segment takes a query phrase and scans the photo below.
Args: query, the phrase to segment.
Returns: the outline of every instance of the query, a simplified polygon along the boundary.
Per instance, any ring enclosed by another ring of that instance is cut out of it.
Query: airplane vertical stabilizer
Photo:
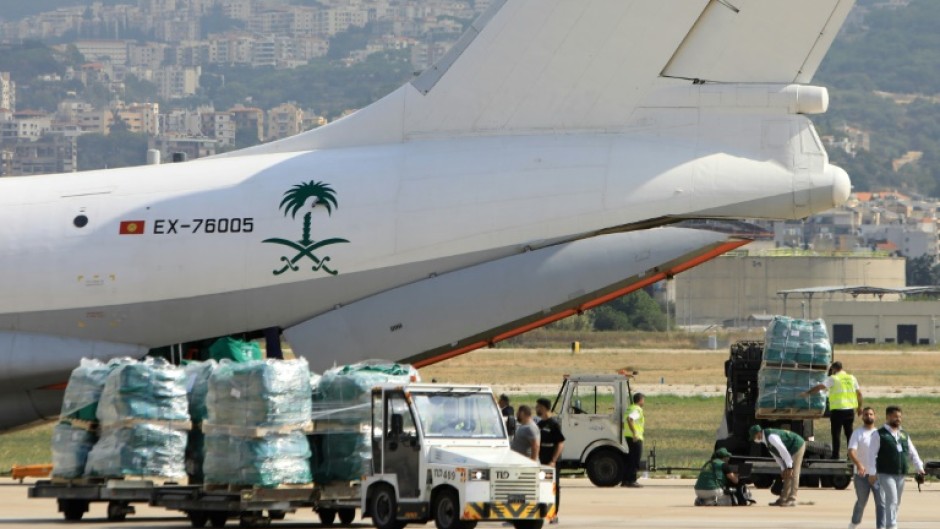
[[[665,76],[719,82],[787,84],[809,82],[855,0],[498,0],[478,19],[445,57],[406,85],[372,105],[330,125],[277,142],[225,155],[233,156],[395,143],[414,139],[513,133],[546,133],[576,131],[619,131]]]

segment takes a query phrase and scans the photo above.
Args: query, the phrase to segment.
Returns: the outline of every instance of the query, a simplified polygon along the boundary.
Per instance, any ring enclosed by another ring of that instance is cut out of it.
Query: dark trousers
[[[832,410],[830,413],[832,444],[833,451],[832,456],[833,459],[840,459],[841,444],[843,434],[847,446],[853,430],[854,421],[856,413],[856,409],[845,409],[843,410]]]
[[[625,439],[629,452],[626,457],[626,461],[622,483],[626,484],[635,483],[637,480],[637,474],[642,459],[643,441],[636,441],[631,437],[626,437]]]

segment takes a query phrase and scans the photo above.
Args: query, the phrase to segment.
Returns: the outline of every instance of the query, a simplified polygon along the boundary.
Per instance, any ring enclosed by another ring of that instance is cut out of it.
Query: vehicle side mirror
[[[402,414],[393,414],[391,417],[391,434],[396,437],[401,435],[404,431],[404,420]]]

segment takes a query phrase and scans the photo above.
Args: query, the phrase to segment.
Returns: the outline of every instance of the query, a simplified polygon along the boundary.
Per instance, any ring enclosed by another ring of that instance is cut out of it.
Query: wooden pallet
[[[125,475],[120,477],[108,478],[107,482],[107,486],[111,488],[128,488],[149,487],[173,485],[180,485],[181,481],[185,481],[186,477],[147,476],[149,475]]]
[[[69,425],[73,428],[86,430],[90,432],[95,433],[99,430],[100,424],[96,421],[88,421],[79,419],[71,418],[64,418],[60,420],[60,423]]]
[[[158,420],[138,418],[126,418],[114,422],[110,422],[102,425],[102,430],[112,430],[139,425],[152,425],[174,430],[184,431],[188,431],[192,429],[193,425],[191,421],[175,420]]]
[[[246,491],[288,490],[299,491],[312,491],[315,486],[311,483],[305,484],[280,484],[274,487],[264,487],[256,485],[234,484],[204,484],[202,489],[208,492],[223,492],[242,493]]]
[[[800,363],[773,361],[765,361],[767,360],[761,362],[761,369],[785,369],[805,371],[827,371],[829,367],[828,365],[823,365]]]
[[[201,426],[202,431],[207,434],[221,434],[233,436],[253,438],[259,438],[274,434],[287,434],[295,432],[309,433],[313,431],[313,424],[310,420],[306,422],[298,424],[297,423],[284,425],[251,427],[230,425],[220,425],[208,423],[203,423]]]
[[[758,408],[756,412],[756,418],[761,419],[814,419],[824,417],[825,410],[811,410],[803,408]]]
[[[100,485],[104,485],[111,478],[95,477],[67,478],[55,477],[53,476],[50,480],[51,483],[57,485],[77,486]]]

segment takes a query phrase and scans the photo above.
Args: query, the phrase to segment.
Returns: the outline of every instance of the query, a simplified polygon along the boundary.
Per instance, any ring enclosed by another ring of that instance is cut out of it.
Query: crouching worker
[[[731,454],[726,448],[720,448],[713,453],[711,460],[702,467],[694,487],[697,496],[695,502],[695,506],[729,506],[734,505],[733,495],[726,490],[739,484],[738,476],[732,471],[729,464]]]

